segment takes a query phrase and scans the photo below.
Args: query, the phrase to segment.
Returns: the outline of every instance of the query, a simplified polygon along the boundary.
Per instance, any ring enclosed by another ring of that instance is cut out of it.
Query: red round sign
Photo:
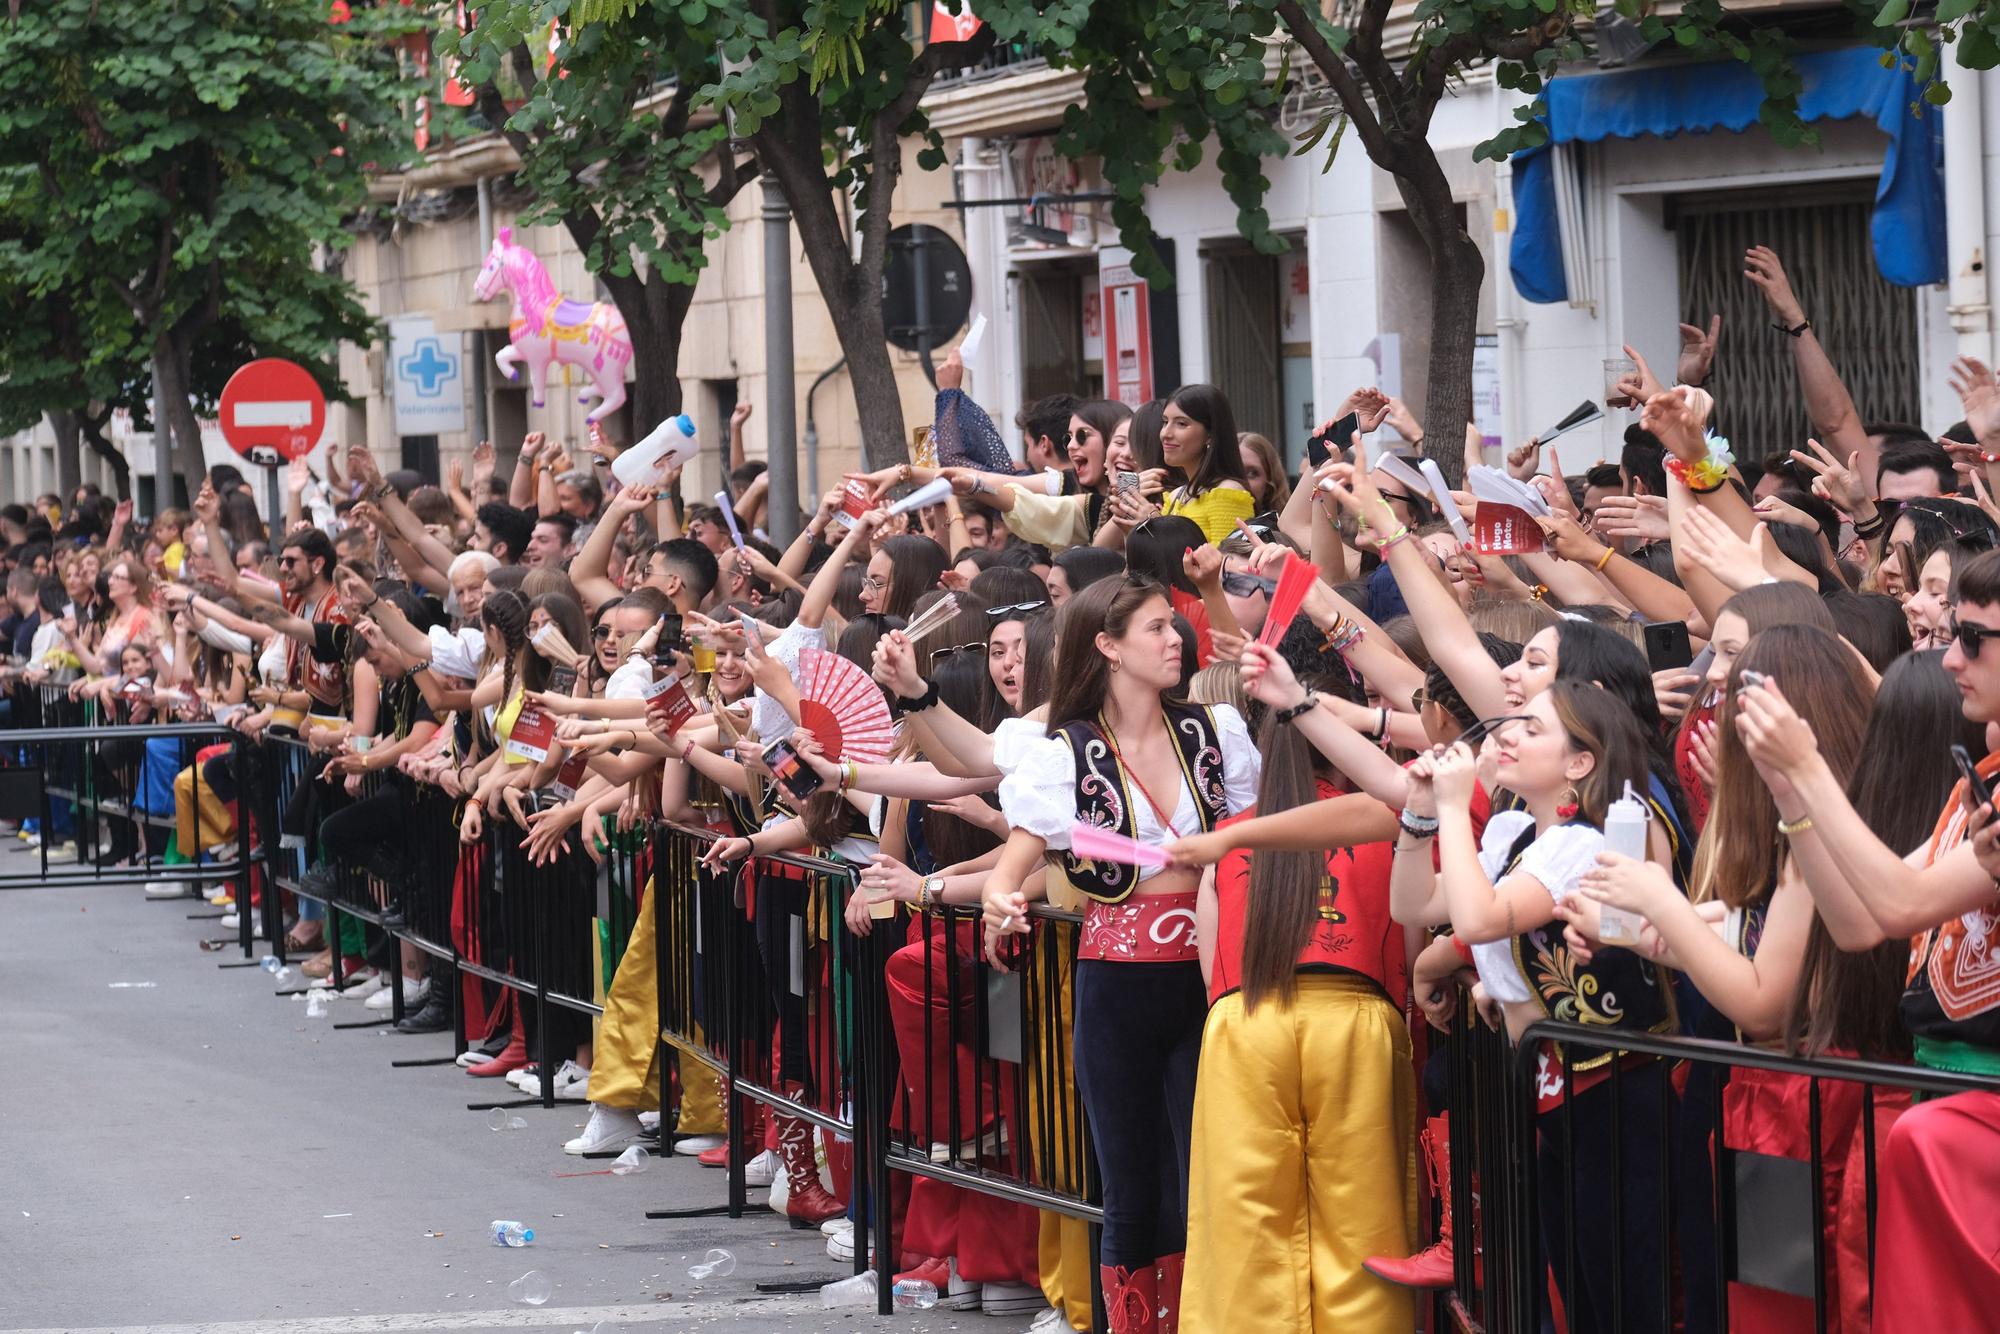
[[[221,396],[219,411],[221,432],[232,448],[252,462],[274,465],[306,455],[318,442],[326,424],[325,396],[309,373],[294,362],[267,357],[246,364],[232,375]]]

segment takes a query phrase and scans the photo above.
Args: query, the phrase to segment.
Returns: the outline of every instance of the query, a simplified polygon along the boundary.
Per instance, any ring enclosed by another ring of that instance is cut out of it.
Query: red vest
[[[1390,915],[1391,842],[1381,842],[1327,850],[1320,890],[1319,919],[1298,959],[1299,971],[1337,971],[1358,974],[1375,983],[1399,1010],[1406,1009],[1408,978],[1403,929]],[[1250,853],[1240,851],[1229,854],[1217,865],[1218,933],[1210,987],[1211,1003],[1240,988],[1245,919],[1248,900]],[[1341,790],[1323,779],[1318,782],[1320,800],[1341,795]],[[1238,820],[1254,817],[1254,810],[1232,818]]]

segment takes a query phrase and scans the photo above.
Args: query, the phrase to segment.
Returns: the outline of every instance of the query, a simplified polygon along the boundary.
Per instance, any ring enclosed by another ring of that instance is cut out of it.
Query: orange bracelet
[[[1615,549],[1607,546],[1603,554],[1594,565],[1594,571],[1601,573],[1615,553]]]

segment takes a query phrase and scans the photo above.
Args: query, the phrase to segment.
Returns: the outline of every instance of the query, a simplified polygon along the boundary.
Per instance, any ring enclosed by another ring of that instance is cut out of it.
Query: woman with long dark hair
[[[1225,395],[1213,385],[1196,384],[1179,387],[1167,399],[1159,432],[1165,466],[1178,472],[1182,481],[1163,496],[1160,507],[1163,514],[1185,514],[1200,526],[1209,543],[1219,543],[1235,530],[1235,525],[1257,511],[1248,485],[1233,411]]]
[[[1559,681],[1531,697],[1491,740],[1498,784],[1521,797],[1526,809],[1494,813],[1477,841],[1473,834],[1474,754],[1463,744],[1415,760],[1391,880],[1395,917],[1409,923],[1430,921],[1439,898],[1479,977],[1473,999],[1504,1022],[1512,1040],[1543,1016],[1642,1032],[1669,1032],[1676,1025],[1671,988],[1662,969],[1630,950],[1607,947],[1586,962],[1567,944],[1559,914],[1604,845],[1602,826],[1612,800],[1647,785],[1648,747],[1632,712],[1613,691]],[[1659,1308],[1656,1284],[1624,1282],[1621,1302],[1613,1302],[1614,1271],[1652,1276],[1666,1260],[1657,1221],[1665,1204],[1665,1183],[1656,1154],[1626,1152],[1616,1175],[1618,1143],[1660,1143],[1667,1134],[1665,1072],[1658,1062],[1621,1060],[1614,1051],[1589,1051],[1565,1068],[1562,1052],[1544,1044],[1533,1085],[1538,1113],[1538,1202],[1547,1252],[1577,1257],[1575,1266],[1556,1265],[1562,1296],[1570,1330],[1664,1330],[1669,1313]],[[1449,993],[1419,998],[1434,1022],[1451,1010]]]
[[[1204,880],[1202,954],[1212,1004],[1204,1029],[1195,1113],[1182,1330],[1409,1330],[1415,1317],[1412,1293],[1365,1270],[1370,1255],[1409,1253],[1415,1226],[1415,1084],[1406,1022],[1407,976],[1403,931],[1390,917],[1388,884],[1396,814],[1376,801],[1335,802],[1348,785],[1294,725],[1321,692],[1351,693],[1352,685],[1324,677],[1306,689],[1267,645],[1245,649],[1246,690],[1269,709],[1261,737],[1264,761],[1257,812],[1268,814],[1308,805],[1324,813],[1324,850],[1230,852]]]
[[[995,739],[992,761],[1002,774],[1001,806],[1013,831],[985,889],[987,952],[995,960],[1004,937],[1028,930],[1024,881],[1046,860],[1090,900],[1075,978],[1075,1071],[1092,1129],[1103,1185],[1102,1279],[1114,1331],[1151,1330],[1158,1310],[1177,1310],[1185,1231],[1185,1185],[1204,997],[1193,927],[1199,878],[1191,869],[1138,867],[1080,856],[1071,847],[1071,832],[1080,822],[1154,846],[1213,826],[1253,804],[1261,762],[1235,709],[1185,704],[1173,696],[1181,680],[1181,642],[1165,592],[1147,579],[1100,580],[1069,601],[1059,619],[1056,673],[1045,738],[1014,731]]]

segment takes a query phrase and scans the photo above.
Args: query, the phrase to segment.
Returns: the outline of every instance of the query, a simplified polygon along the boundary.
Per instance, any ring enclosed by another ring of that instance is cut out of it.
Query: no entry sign
[[[323,393],[306,369],[284,359],[266,358],[247,363],[232,375],[222,394],[219,411],[221,432],[232,447],[251,462],[274,465],[306,455],[319,440],[325,425],[326,407]]]

